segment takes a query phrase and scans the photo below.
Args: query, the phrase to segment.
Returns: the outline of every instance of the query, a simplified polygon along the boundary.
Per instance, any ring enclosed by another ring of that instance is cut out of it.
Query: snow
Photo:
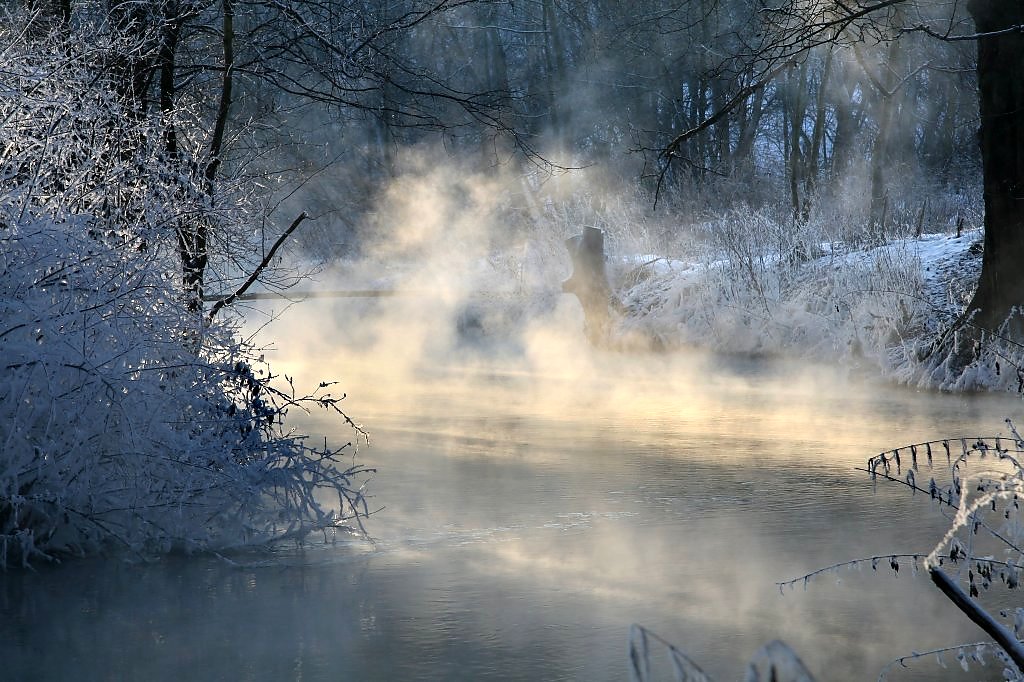
[[[0,119],[5,121],[0,152],[0,371],[0,569],[111,549],[141,558],[170,551],[215,551],[301,538],[313,531],[361,523],[364,471],[344,448],[320,447],[288,429],[282,422],[289,407],[326,409],[346,420],[324,383],[307,395],[276,384],[258,348],[242,337],[240,322],[225,313],[211,321],[194,311],[181,287],[182,260],[176,226],[211,219],[217,244],[206,282],[231,290],[218,268],[236,258],[251,264],[260,235],[249,238],[248,214],[228,181],[218,185],[216,216],[197,178],[184,182],[160,147],[141,143],[161,139],[159,122],[126,114],[95,69],[96,54],[88,50],[78,55],[44,50],[34,41],[8,47],[0,88],[22,89],[22,97],[0,98]]]
[[[699,347],[727,353],[798,356],[828,362],[836,361],[905,383],[949,389],[994,388],[1016,389],[1016,375],[979,362],[954,377],[947,367],[924,368],[918,357],[966,308],[980,272],[982,231],[937,232],[865,244],[822,239],[820,226],[792,239],[792,228],[761,216],[731,215],[697,234],[684,236],[674,251],[643,248],[644,241],[630,236],[628,225],[617,227],[623,234],[609,233],[607,270],[610,282],[622,306],[622,317],[608,338],[612,347],[635,350]],[[465,248],[436,258],[422,252],[408,261],[385,258],[342,264],[325,272],[317,288],[373,288],[407,290],[444,300],[432,303],[434,325],[447,316],[462,337],[472,331],[473,340],[514,340],[523,334],[525,325],[544,322],[562,298],[560,284],[569,274],[569,261],[560,236],[537,233],[514,246]]]
[[[786,253],[752,249],[750,244],[730,245],[729,253],[709,249],[692,259],[645,253],[611,259],[611,277],[626,311],[611,341],[628,348],[643,345],[659,348],[698,346],[726,352],[812,357],[824,361],[843,361],[852,366],[873,366],[896,380],[941,388],[1016,388],[1016,379],[983,363],[968,368],[962,377],[944,375],[942,368],[922,376],[918,355],[966,308],[980,272],[982,230],[973,228],[960,234],[936,233],[891,240],[878,245],[857,247],[837,242],[820,242]]]
[[[287,407],[332,408],[337,401],[321,389],[308,399],[275,389],[257,348],[239,338],[237,323],[225,320],[207,324],[189,311],[153,251],[125,250],[117,240],[92,239],[79,220],[58,221],[29,218],[11,224],[0,237],[0,355],[4,362],[0,378],[0,567],[113,549],[141,556],[166,552],[219,550],[295,538],[348,521],[358,523],[361,467],[347,464],[351,453],[316,448],[282,426]],[[318,493],[336,494],[335,505],[316,500]]]

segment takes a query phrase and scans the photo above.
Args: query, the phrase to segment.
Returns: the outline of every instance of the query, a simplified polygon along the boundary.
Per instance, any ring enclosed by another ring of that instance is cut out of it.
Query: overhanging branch
[[[900,33],[912,33],[916,32],[923,33],[931,37],[939,40],[948,42],[973,41],[1015,33],[1024,33],[1024,25],[1014,25],[1001,30],[968,34],[954,35],[948,32],[941,33],[932,29],[924,24],[919,24],[914,26],[900,29]]]
[[[259,264],[241,286],[232,294],[216,302],[208,315],[208,322],[212,322],[218,312],[226,306],[231,304],[242,296],[252,284],[256,282],[273,258],[277,251],[289,237],[308,216],[305,212],[302,212],[275,242]]]
[[[654,203],[656,208],[664,179],[673,158],[678,158],[680,148],[685,142],[719,122],[754,94],[763,88],[780,73],[795,64],[795,60],[787,60],[767,72],[755,82],[739,90],[734,96],[712,115],[702,121],[692,128],[678,135],[663,148],[659,155],[664,161],[659,172]]]
[[[928,572],[932,580],[943,593],[948,598],[976,624],[997,642],[1002,649],[1007,653],[1020,671],[1024,671],[1024,646],[1007,628],[997,621],[971,598],[947,575],[937,567],[931,567]]]
[[[787,60],[769,71],[757,81],[741,89],[724,105],[713,114],[692,128],[676,136],[663,150],[661,155],[667,159],[677,155],[679,149],[683,143],[720,121],[756,92],[764,87],[781,72],[795,64],[794,60]]]

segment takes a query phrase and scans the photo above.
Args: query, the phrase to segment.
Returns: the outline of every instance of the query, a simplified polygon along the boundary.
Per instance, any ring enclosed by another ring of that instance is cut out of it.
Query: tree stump
[[[585,325],[585,332],[589,341],[595,345],[603,345],[607,343],[613,314],[617,314],[622,307],[608,282],[605,266],[604,233],[598,228],[586,227],[581,235],[573,236],[566,240],[566,247],[572,259],[573,271],[571,275],[562,285],[563,292],[574,294],[580,302],[584,313]]]

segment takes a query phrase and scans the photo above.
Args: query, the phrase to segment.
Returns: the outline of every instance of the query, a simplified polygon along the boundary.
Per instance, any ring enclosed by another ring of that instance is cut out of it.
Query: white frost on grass
[[[965,231],[961,236],[939,233],[894,240],[876,246],[855,248],[836,242],[777,248],[748,224],[742,236],[736,235],[691,259],[644,254],[613,259],[613,278],[625,310],[618,337],[627,343],[646,342],[661,348],[700,346],[726,352],[791,355],[878,365],[896,379],[911,380],[918,353],[966,308],[981,267],[980,230]],[[942,377],[929,377],[940,386]]]

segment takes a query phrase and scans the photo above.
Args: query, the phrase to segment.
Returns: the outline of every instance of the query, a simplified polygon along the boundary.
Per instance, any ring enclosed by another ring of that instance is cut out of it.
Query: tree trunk
[[[714,134],[714,142],[712,152],[711,165],[720,167],[723,171],[728,172],[731,158],[731,141],[732,137],[730,116],[723,116],[713,128]],[[719,111],[727,106],[729,85],[723,78],[714,78],[711,82],[711,93],[714,110]]]
[[[689,120],[686,125],[687,128],[692,128],[707,118],[707,101],[704,81],[694,74],[689,80],[688,86],[689,102]],[[691,173],[694,179],[698,181],[702,180],[706,165],[705,143],[705,135],[696,135],[688,143],[688,154],[687,159],[690,163]]]
[[[947,383],[962,373],[973,362],[992,355],[985,352],[993,332],[1002,333],[1017,342],[1024,340],[1024,322],[1018,307],[1024,304],[1024,139],[1024,82],[1018,74],[1024,73],[1024,36],[1017,30],[999,34],[1003,30],[1024,24],[1024,5],[1017,0],[972,0],[968,6],[979,34],[990,34],[977,40],[980,124],[979,141],[982,160],[985,213],[982,269],[976,291],[964,314],[925,352],[918,375],[926,380]]]
[[[858,130],[858,120],[854,110],[854,99],[853,94],[858,84],[854,82],[844,67],[844,73],[840,74],[842,85],[832,98],[832,105],[836,122],[834,140],[832,147],[832,159],[829,171],[831,181],[835,183],[845,177],[853,157],[854,146]]]
[[[816,200],[817,186],[824,149],[827,109],[827,92],[832,69],[833,55],[833,50],[829,49],[826,54],[818,84],[815,107],[815,116],[809,151],[805,160],[805,205],[803,209],[805,222],[809,217],[810,209],[810,202]]]
[[[787,80],[785,97],[783,103],[784,113],[788,113],[788,137],[784,134],[786,153],[786,165],[794,223],[801,223],[806,221],[807,216],[804,209],[809,198],[801,195],[801,189],[805,184],[806,179],[805,174],[806,169],[805,154],[802,144],[802,138],[807,110],[808,60],[804,59],[795,75],[791,73]]]
[[[575,294],[581,304],[584,314],[586,335],[592,344],[599,346],[607,344],[613,313],[621,310],[621,305],[608,283],[605,266],[604,233],[598,228],[586,227],[581,235],[574,236],[566,240],[566,247],[572,259],[573,267],[572,276],[562,284],[562,292]]]
[[[153,25],[153,18],[147,12],[149,6],[127,0],[110,0],[108,13],[110,22],[115,29],[119,38],[130,38],[134,41],[129,52],[123,51],[114,57],[111,66],[114,76],[119,100],[125,104],[128,114],[138,121],[145,120],[147,113],[146,93],[150,90],[151,80],[155,72],[152,54],[154,46],[152,41],[160,39]]]
[[[500,21],[500,17],[488,16],[489,27],[485,31],[483,38],[483,52],[485,56],[485,81],[477,85],[483,90],[500,93],[502,97],[507,97],[510,92],[508,59],[502,38],[495,24]],[[490,135],[482,134],[481,142],[483,169],[491,168],[503,162],[514,153],[514,149],[510,146],[506,137],[495,132]]]
[[[553,139],[559,145],[565,142],[566,124],[562,109],[566,76],[566,60],[561,29],[557,14],[557,10],[553,0],[543,0],[542,4],[543,20],[543,26],[547,36],[545,44],[545,51],[546,69],[549,80],[549,117]]]
[[[986,329],[995,330],[1012,315],[1015,307],[1024,304],[1024,78],[1024,35],[1019,30],[979,39],[977,70],[979,86],[980,132],[979,137],[983,167],[983,184],[985,209],[983,262],[978,288],[967,310],[974,324]],[[991,33],[1024,24],[1024,4],[1016,0],[972,0],[968,7],[979,33]],[[1019,340],[1024,337],[1018,314],[1010,332]]]
[[[939,93],[933,100],[929,108],[925,124],[922,129],[924,133],[922,139],[922,161],[931,174],[945,182],[950,182],[949,172],[952,160],[955,156],[956,124],[956,116],[958,93],[949,78],[938,79],[935,87]]]
[[[870,215],[871,228],[875,236],[884,240],[886,229],[886,211],[889,195],[888,189],[889,175],[895,159],[893,128],[895,124],[899,105],[898,101],[900,85],[897,75],[903,72],[903,61],[899,41],[895,39],[890,43],[886,61],[887,68],[881,70],[878,86],[879,101],[877,106],[878,116],[878,131],[871,157],[871,192]]]
[[[763,88],[759,88],[752,95],[749,109],[745,108],[745,113],[740,128],[737,145],[733,157],[733,164],[734,170],[739,170],[744,173],[751,173],[756,165],[756,158],[754,150],[757,133],[760,126],[763,113],[764,93]]]

